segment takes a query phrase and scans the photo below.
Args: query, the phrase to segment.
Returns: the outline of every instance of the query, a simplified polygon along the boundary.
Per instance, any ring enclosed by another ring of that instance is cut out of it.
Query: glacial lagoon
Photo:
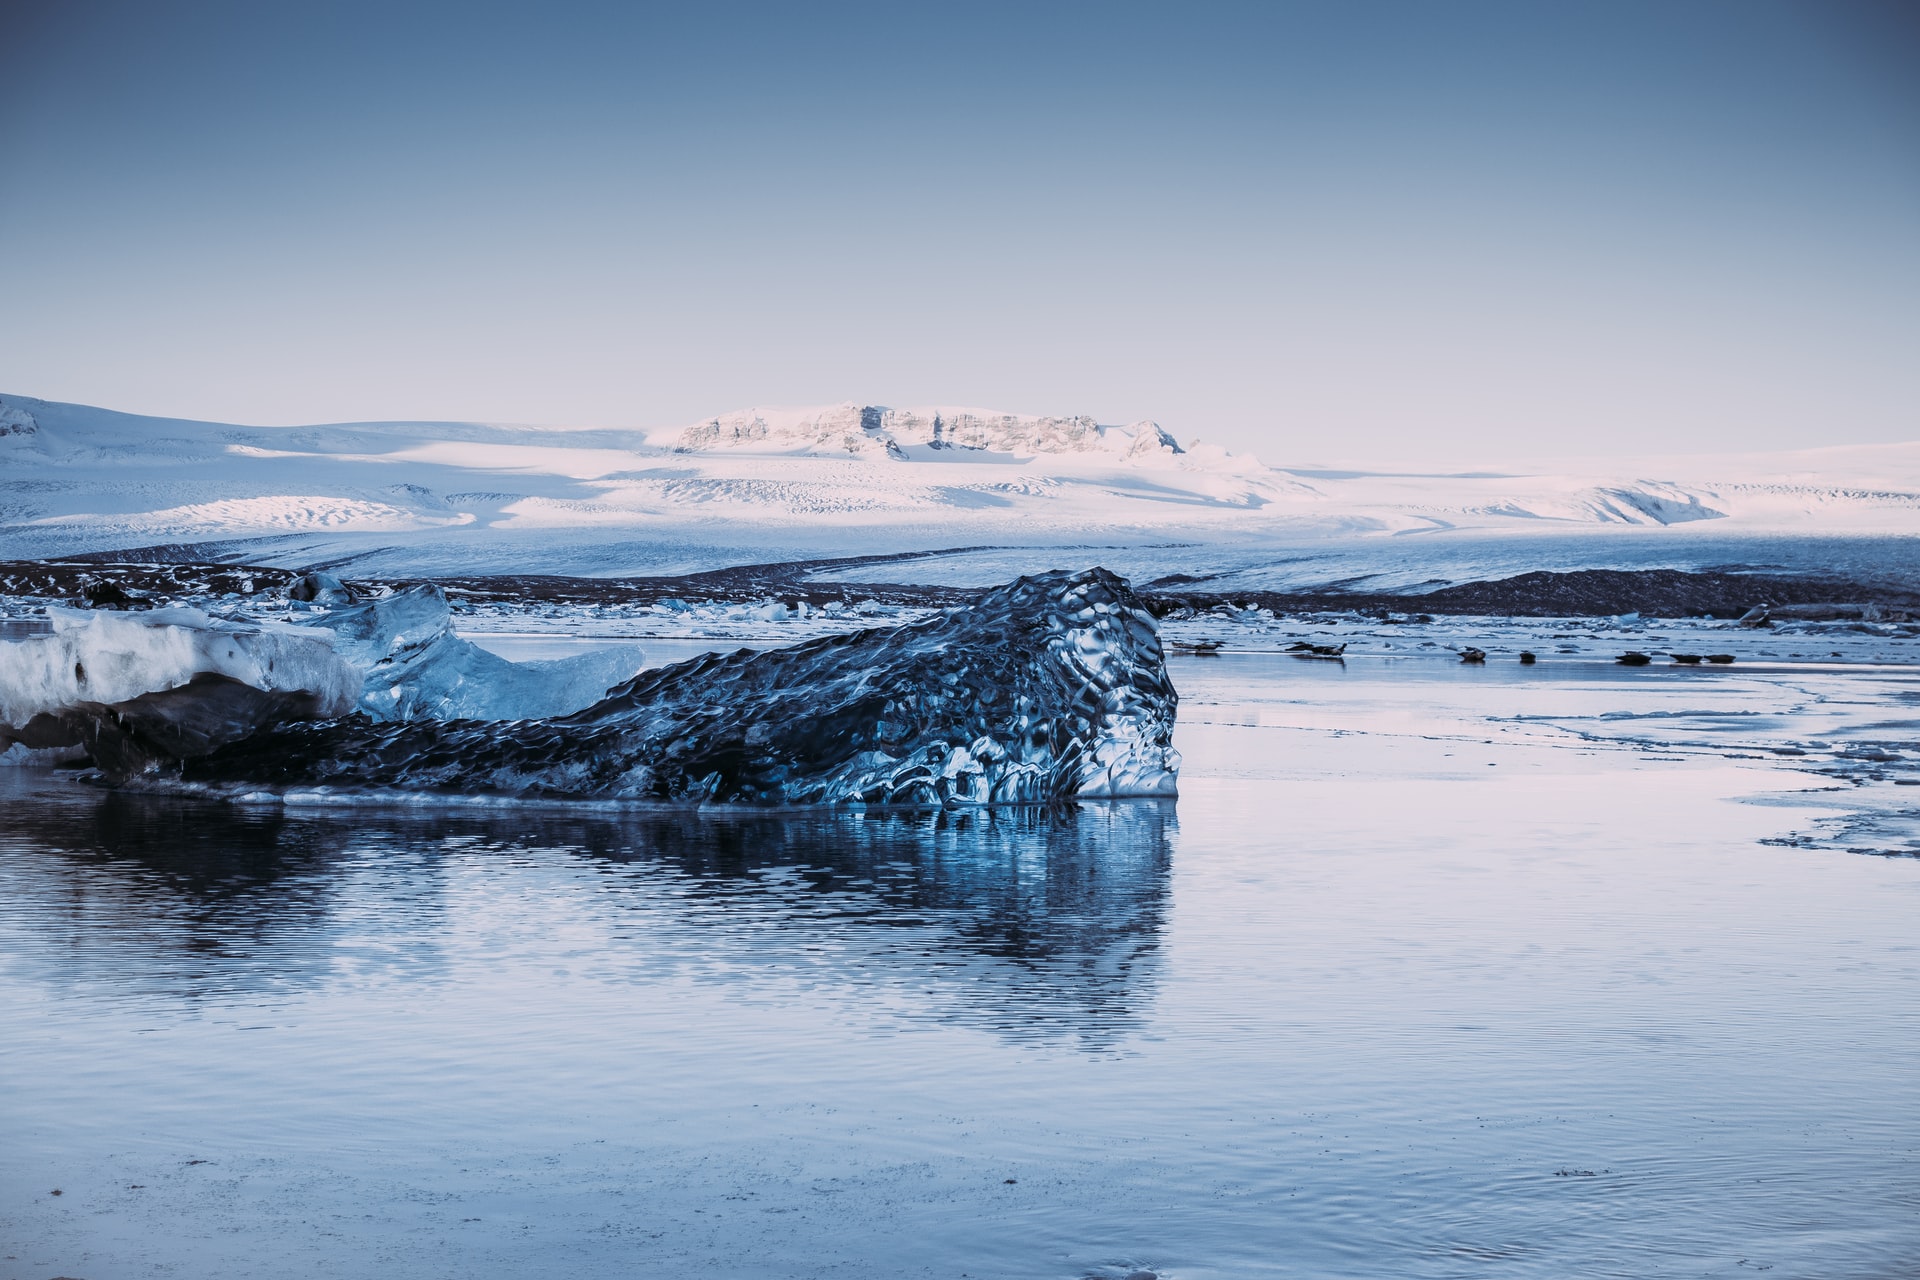
[[[1469,668],[1437,657],[1306,662],[1268,654],[1177,659],[1181,798],[957,814],[496,807],[240,807],[104,792],[38,769],[0,773],[0,1280],[166,1276],[687,1277],[1561,1277],[1898,1275],[1920,1264],[1920,875],[1902,759],[1869,762],[1859,743],[1912,740],[1913,669],[1625,669],[1588,661]]]

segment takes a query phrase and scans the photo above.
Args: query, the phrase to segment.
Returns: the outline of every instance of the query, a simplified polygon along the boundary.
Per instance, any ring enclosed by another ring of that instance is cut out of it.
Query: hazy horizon
[[[0,16],[0,280],[0,388],[141,414],[260,424],[422,419],[663,428],[754,405],[939,404],[1138,421],[1275,460],[1774,450],[1914,439],[1920,385],[1920,9],[1865,1],[1844,4],[1219,6],[1177,12],[1115,7],[782,10],[414,5],[294,12],[228,4],[58,6]]]

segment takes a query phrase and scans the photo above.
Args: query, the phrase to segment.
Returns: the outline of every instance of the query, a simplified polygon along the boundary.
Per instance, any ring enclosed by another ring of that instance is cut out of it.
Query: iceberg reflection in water
[[[363,981],[387,966],[414,979],[437,968],[453,887],[483,876],[552,872],[591,892],[565,927],[620,932],[636,914],[652,938],[644,949],[610,943],[594,955],[595,971],[612,980],[724,973],[738,969],[862,987],[883,998],[903,997],[899,1017],[956,1021],[1016,1036],[1064,1037],[1092,1048],[1133,1031],[1148,998],[1168,887],[1172,801],[928,813],[630,810],[586,816],[555,807],[436,811],[358,807],[349,814],[229,806],[187,798],[74,788],[60,800],[9,808],[30,856],[9,865],[5,892],[59,943],[29,949],[53,966],[37,977],[51,984],[139,990],[187,1003],[338,984],[343,953],[357,954],[350,971]],[[369,895],[395,937],[408,942],[366,951]],[[590,879],[566,864],[585,860]]]
[[[1077,1280],[1128,1276],[1556,1280],[1566,1276],[1904,1275],[1920,1247],[1911,1046],[1920,1040],[1920,955],[1910,945],[1920,862],[1768,844],[1848,796],[1911,794],[1894,780],[1808,793],[1832,780],[1726,744],[1884,734],[1914,693],[1904,674],[1736,671],[1706,681],[1616,668],[1230,655],[1181,664],[1183,798],[1031,809],[884,811],[524,806],[247,806],[85,787],[39,770],[0,773],[0,1204],[21,1275],[386,1275],[473,1280],[951,1275]]]

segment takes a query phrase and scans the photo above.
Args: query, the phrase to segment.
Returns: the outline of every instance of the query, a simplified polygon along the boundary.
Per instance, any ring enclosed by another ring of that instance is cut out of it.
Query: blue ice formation
[[[1123,579],[1099,568],[1026,577],[984,593],[976,603],[912,624],[825,637],[780,650],[713,655],[639,674],[577,714],[510,722],[425,719],[380,723],[361,713],[330,721],[278,724],[204,756],[181,760],[156,755],[142,775],[221,795],[411,793],[692,803],[975,805],[1048,803],[1078,797],[1172,796],[1180,760],[1171,743],[1178,698],[1167,677],[1156,622]]]
[[[635,645],[610,646],[569,658],[513,663],[454,634],[448,602],[441,587],[424,583],[387,596],[347,605],[303,619],[305,625],[333,632],[335,649],[364,676],[358,707],[372,720],[462,719],[503,720],[559,716],[591,706],[642,667],[645,655]]]
[[[292,720],[331,721],[356,711],[375,722],[424,719],[502,720],[562,715],[589,706],[642,667],[644,655],[636,646],[612,646],[567,659],[514,664],[453,634],[446,597],[430,584],[366,601],[301,614],[301,625],[219,618],[188,607],[136,612],[50,609],[51,633],[0,644],[0,764],[55,762],[82,750],[111,777],[160,771]]]

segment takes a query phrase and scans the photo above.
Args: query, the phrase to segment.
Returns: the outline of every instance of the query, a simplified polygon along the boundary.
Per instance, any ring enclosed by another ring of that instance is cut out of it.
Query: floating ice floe
[[[696,802],[974,805],[1174,794],[1179,757],[1170,744],[1178,699],[1167,677],[1156,623],[1122,579],[1095,569],[1027,577],[984,594],[975,604],[908,625],[827,636],[780,650],[713,655],[638,675],[577,715],[508,723],[432,719],[380,724],[365,716],[275,726],[203,757],[181,759],[157,743],[147,759],[119,777],[233,795],[313,796],[396,793]]]

